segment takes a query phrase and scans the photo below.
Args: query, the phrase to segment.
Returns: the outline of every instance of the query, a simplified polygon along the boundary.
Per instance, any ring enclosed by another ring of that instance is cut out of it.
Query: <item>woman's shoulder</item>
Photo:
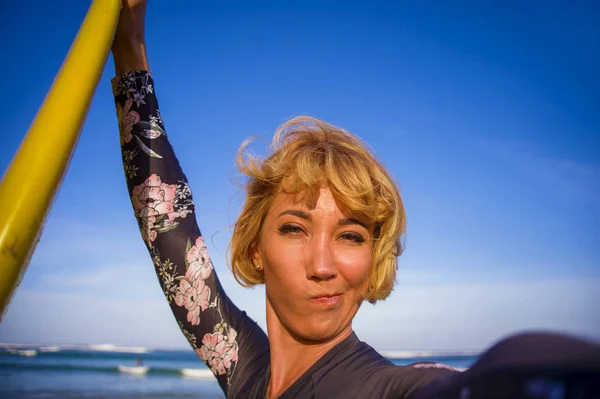
[[[426,361],[412,363],[404,365],[396,365],[367,344],[363,343],[364,348],[361,357],[364,358],[365,365],[364,370],[368,377],[369,384],[371,384],[371,389],[380,391],[378,397],[385,397],[402,398],[407,397],[417,389],[430,383],[460,372],[460,371],[446,364]]]
[[[344,392],[350,395],[349,397],[383,397],[404,398],[416,389],[438,379],[458,371],[449,366],[443,364],[430,362],[422,362],[399,366],[394,364],[365,342],[361,342],[356,338],[352,338],[348,344],[341,348],[335,356],[327,361],[327,365],[314,373],[315,389],[316,397],[344,397]]]
[[[460,371],[448,365],[442,363],[428,362],[419,362],[401,366],[395,365],[382,373],[381,383],[387,387],[390,393],[389,397],[400,398],[408,397],[416,390],[433,382],[445,379],[449,376],[460,373]]]

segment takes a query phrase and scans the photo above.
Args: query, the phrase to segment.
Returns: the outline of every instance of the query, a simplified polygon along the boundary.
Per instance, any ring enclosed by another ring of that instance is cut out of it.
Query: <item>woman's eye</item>
[[[347,232],[349,233],[344,233],[340,236],[342,239],[352,241],[356,243],[363,243],[365,240],[361,234],[355,233]]]
[[[280,234],[299,234],[303,233],[303,229],[300,226],[291,224],[287,224],[282,226],[281,225],[278,230]]]

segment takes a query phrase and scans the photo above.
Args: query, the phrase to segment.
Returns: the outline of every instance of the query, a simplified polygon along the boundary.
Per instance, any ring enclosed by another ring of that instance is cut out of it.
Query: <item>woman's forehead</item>
[[[329,187],[324,186],[316,190],[316,194],[305,192],[293,193],[279,192],[269,210],[269,214],[276,218],[282,214],[298,214],[294,212],[285,212],[291,210],[305,213],[310,218],[310,214],[317,214],[321,217],[334,217],[336,220],[344,218],[353,219],[358,221],[363,225],[367,226],[372,224],[372,220],[368,220],[365,215],[350,211],[337,200]]]
[[[281,208],[291,207],[310,211],[319,210],[332,212],[332,211],[337,210],[341,211],[331,191],[328,187],[322,187],[313,191],[306,190],[295,193],[289,193],[284,191],[280,191],[275,198],[272,206],[273,210]]]

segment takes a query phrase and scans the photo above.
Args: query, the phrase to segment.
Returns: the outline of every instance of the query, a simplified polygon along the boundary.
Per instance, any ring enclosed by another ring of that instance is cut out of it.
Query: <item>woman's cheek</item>
[[[346,251],[340,254],[337,261],[338,265],[338,272],[343,275],[348,283],[353,287],[361,286],[368,278],[372,260],[371,252]]]
[[[269,282],[274,284],[278,291],[285,291],[291,293],[299,290],[303,282],[306,278],[306,272],[303,265],[306,260],[306,251],[303,250],[303,246],[298,243],[274,242],[268,251],[264,251],[266,273],[270,275]]]

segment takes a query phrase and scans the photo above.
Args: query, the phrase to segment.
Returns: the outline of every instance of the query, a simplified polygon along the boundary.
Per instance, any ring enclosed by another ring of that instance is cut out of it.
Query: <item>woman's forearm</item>
[[[145,40],[145,10],[146,6],[145,2],[139,2],[135,0],[124,2],[113,42],[112,51],[115,67],[115,75],[119,76],[124,73],[139,70],[149,70],[149,66],[146,49]]]
[[[123,43],[117,48],[113,47],[112,51],[115,67],[115,75],[119,76],[124,73],[139,70],[149,70],[149,65],[146,51],[146,47],[144,43],[137,43]]]

